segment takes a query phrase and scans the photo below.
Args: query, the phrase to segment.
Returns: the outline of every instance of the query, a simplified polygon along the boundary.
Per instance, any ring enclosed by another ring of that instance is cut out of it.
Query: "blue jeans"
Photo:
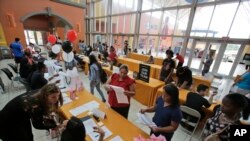
[[[94,81],[90,81],[90,90],[93,95],[94,95],[94,90],[95,86],[102,99],[102,101],[106,101],[103,93],[100,88],[100,82]]]

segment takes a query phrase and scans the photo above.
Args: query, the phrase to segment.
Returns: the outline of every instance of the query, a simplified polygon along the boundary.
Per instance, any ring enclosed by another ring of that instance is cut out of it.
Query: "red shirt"
[[[130,91],[129,90],[129,86],[135,83],[135,81],[128,76],[122,79],[124,80],[120,81],[120,79],[119,81],[120,75],[115,73],[111,76],[111,80],[110,85],[112,85],[124,88],[124,90]],[[109,96],[108,94],[108,100],[109,104],[113,107],[125,107],[129,106],[130,102],[130,98],[131,97],[127,96],[129,101],[129,104],[118,103],[117,100],[116,95],[114,90],[110,90],[112,91],[108,92]]]
[[[110,52],[109,57],[111,60],[112,61],[114,61],[117,56],[115,52]]]
[[[177,59],[178,59],[180,63],[184,63],[184,59],[181,55],[177,55],[176,58]]]

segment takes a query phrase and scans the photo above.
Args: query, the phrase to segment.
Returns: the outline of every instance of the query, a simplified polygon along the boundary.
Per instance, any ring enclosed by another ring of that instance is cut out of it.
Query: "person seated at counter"
[[[80,59],[79,55],[78,57],[76,53],[78,52],[74,51],[73,50],[74,56],[74,58],[76,61],[80,66],[84,66],[85,63],[83,61],[81,57]]]
[[[135,53],[138,53],[138,50],[136,48],[132,51]]]
[[[188,66],[183,66],[185,67],[179,67],[181,68],[177,69],[176,74],[177,77],[176,84],[180,89],[190,89],[190,88],[192,84],[192,72],[189,68]]]
[[[34,61],[33,60],[32,55],[29,49],[27,49],[24,51],[24,55],[26,55],[21,59],[20,63],[19,74],[20,72],[20,77],[25,79],[26,80],[31,72],[35,71],[36,67],[36,65]]]
[[[85,127],[83,123],[79,118],[75,117],[71,117],[70,120],[66,120],[63,122],[63,126],[66,127],[64,131],[62,132],[61,139],[60,141],[85,141],[86,135],[86,131]],[[94,132],[99,133],[99,137],[98,141],[102,141],[104,140],[105,132],[99,127],[93,127],[94,131]]]
[[[187,99],[185,105],[189,107],[198,111],[201,115],[200,121],[201,120],[206,116],[206,115],[203,109],[202,108],[203,106],[207,108],[209,108],[211,105],[213,101],[213,97],[216,93],[211,94],[210,98],[208,100],[203,96],[208,95],[209,89],[209,87],[203,84],[199,84],[201,85],[198,85],[197,90],[196,92],[189,92],[187,95]],[[184,112],[183,115],[185,116]]]
[[[244,110],[247,106],[247,103],[246,98],[242,95],[237,93],[233,93],[225,96],[222,101],[222,105],[216,106],[214,109],[214,116],[208,119],[205,128],[208,132],[204,132],[203,130],[203,136],[207,137],[212,134],[219,133],[218,135],[218,139],[222,141],[229,141],[230,139],[230,125],[239,125],[241,124],[240,121],[242,111],[244,114]]]
[[[44,76],[44,72],[45,73],[47,72],[47,68],[45,64],[43,62],[39,62],[37,65],[37,70],[35,71],[31,74],[30,75],[28,79],[29,84],[30,83],[32,91],[33,90],[39,89],[41,88],[47,84],[48,82],[49,81],[58,76],[58,74],[56,74],[53,76],[49,78],[48,77],[48,81]],[[58,80],[54,83],[58,83],[61,81],[59,80]]]
[[[154,59],[152,55],[151,55],[147,61],[144,63],[150,64],[154,64]]]

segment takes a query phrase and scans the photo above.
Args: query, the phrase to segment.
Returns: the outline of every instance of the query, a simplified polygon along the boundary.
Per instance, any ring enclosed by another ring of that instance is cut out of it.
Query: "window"
[[[175,35],[185,35],[186,30],[188,22],[190,12],[190,8],[186,9],[182,9],[178,10],[177,16],[178,14],[175,26]]]
[[[237,12],[237,14],[233,23],[233,25],[230,32],[229,37],[232,38],[240,38],[249,39],[250,37],[250,2],[248,1],[244,1],[246,2],[241,2],[240,6]]]
[[[127,12],[136,11],[137,9],[138,0],[112,0],[112,14],[125,13]]]
[[[143,13],[141,14],[140,29],[140,34],[147,34],[150,28],[151,28],[150,21],[151,16],[151,12],[146,12],[148,13]]]
[[[199,7],[196,9],[196,13],[195,14],[193,23],[191,32],[191,36],[199,36],[206,37],[207,32],[211,33],[213,33],[208,30],[209,24],[212,14],[214,7],[215,6],[207,6],[203,7]]]
[[[234,14],[236,10],[238,3],[228,3],[230,4],[226,4],[216,5],[216,6],[209,30],[210,31],[214,33],[215,34],[208,34],[208,37],[220,37],[227,36],[231,23],[233,19]]]
[[[161,21],[162,15],[162,11],[155,11],[157,12],[152,12],[151,17],[149,24],[150,25],[147,25],[149,29],[149,34],[158,34],[159,30],[159,28]]]
[[[176,18],[177,10],[171,10],[167,11],[164,11],[164,15],[162,21],[162,25],[160,33],[162,35],[172,35],[174,33],[174,29]]]
[[[142,10],[147,10],[152,9],[153,1],[154,0],[143,0],[142,5]]]
[[[99,18],[94,20],[95,22],[95,32],[106,32],[106,18]]]
[[[95,6],[94,10],[95,8],[94,17],[106,16],[107,14],[107,4],[108,0],[101,0],[103,1],[95,2],[94,4],[94,8]]]
[[[135,14],[131,14],[129,15],[124,15],[125,21],[124,32],[122,33],[131,33],[131,34],[135,33]]]
[[[124,28],[124,24],[125,20],[124,22],[124,16],[122,15],[120,16],[118,16],[112,17],[112,31],[116,31],[113,33],[124,33],[123,28]]]

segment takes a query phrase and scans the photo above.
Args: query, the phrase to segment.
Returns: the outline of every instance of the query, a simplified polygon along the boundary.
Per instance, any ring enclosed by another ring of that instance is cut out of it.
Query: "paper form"
[[[98,134],[100,133],[92,132],[94,131],[91,132],[88,134],[92,140],[93,141],[98,141],[100,135]],[[104,126],[100,128],[102,128],[102,129],[105,133],[104,139],[106,139],[113,134],[112,133],[106,126]]]
[[[99,108],[99,103],[95,102],[97,101],[92,101],[90,102],[89,102],[85,104],[70,110],[70,113],[75,116],[77,116],[82,113],[87,111],[91,111],[92,109]]]
[[[143,124],[151,127],[152,126],[156,126],[156,124],[145,114],[137,113],[138,118],[141,124],[142,123]]]
[[[108,141],[123,141],[123,140],[120,136],[116,136],[110,140]]]
[[[97,125],[93,119],[91,117],[90,119],[83,121],[84,127],[85,125],[86,133],[89,134],[92,132],[94,132],[94,131],[93,127],[97,127]]]
[[[124,93],[124,89],[121,87],[119,87],[111,85],[109,86],[114,90],[116,94],[117,102],[120,103],[128,104],[129,103],[128,98]]]

